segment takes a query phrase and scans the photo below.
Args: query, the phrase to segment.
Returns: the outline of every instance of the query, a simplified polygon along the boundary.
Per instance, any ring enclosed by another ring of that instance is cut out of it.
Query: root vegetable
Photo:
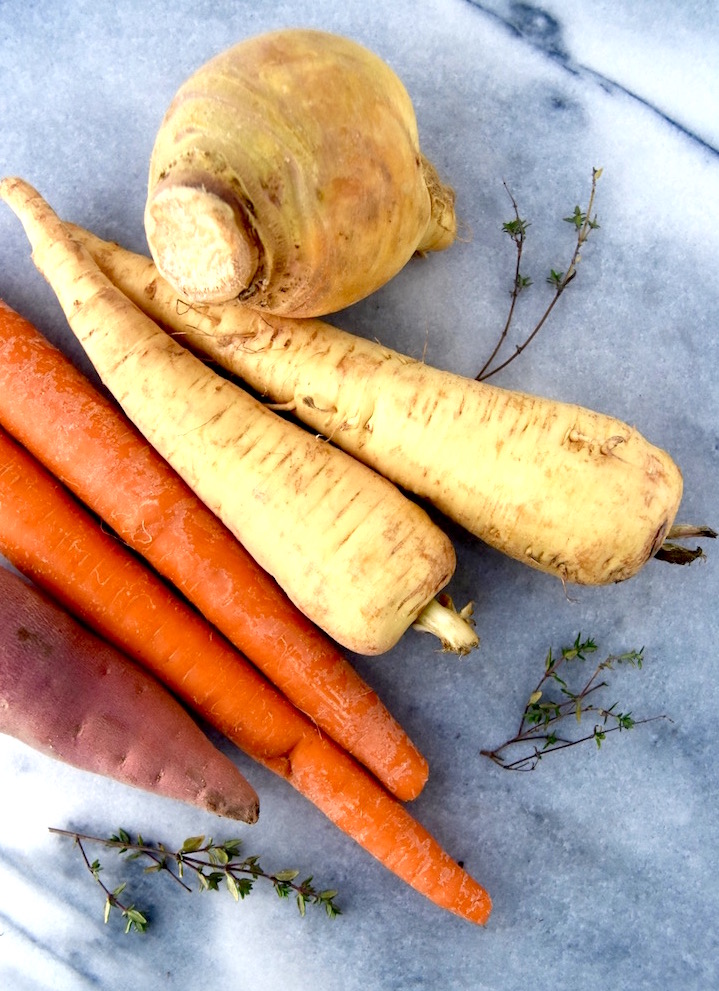
[[[223,638],[116,538],[105,531],[38,462],[0,430],[0,552],[18,569],[90,628],[149,670],[203,719],[252,757],[292,785],[349,836],[404,881],[438,905],[476,923],[486,923],[492,905],[486,891],[444,851],[435,839],[363,768],[303,716]]]
[[[106,386],[145,437],[278,583],[302,612],[340,644],[359,653],[378,654],[391,648],[449,580],[456,562],[451,542],[422,509],[365,466],[294,424],[288,423],[207,366],[171,338],[115,288],[36,191],[20,179],[4,179],[0,192],[20,217],[33,247],[33,260],[56,293],[71,326]],[[462,653],[478,642],[470,626],[457,613],[445,608],[450,646]]]
[[[319,320],[300,321],[260,315],[236,302],[188,307],[147,259],[76,231],[111,280],[150,315],[196,351],[201,352],[336,444],[406,489],[423,498],[490,545],[520,561],[568,582],[592,585],[621,581],[634,575],[661,546],[673,523],[682,495],[682,475],[670,456],[617,418],[574,405],[503,389],[438,370],[370,341],[360,339]]]
[[[160,127],[152,153],[145,222],[148,244],[161,272],[188,300],[221,301],[238,297],[267,311],[313,317],[335,311],[369,294],[393,277],[416,251],[438,250],[452,243],[455,235],[454,196],[420,152],[415,114],[406,88],[386,63],[355,41],[325,32],[292,28],[251,38],[214,57],[191,76],[177,92]]]
[[[134,428],[114,403],[102,396],[81,373],[27,321],[0,301],[0,424],[124,540],[188,598],[206,618],[231,640],[298,708],[370,770],[402,801],[415,798],[427,780],[427,763],[372,690],[333,643],[310,622]]]
[[[192,804],[212,813],[251,823],[257,821],[259,806],[256,792],[227,756],[214,747],[192,718],[159,682],[81,625],[43,593],[0,566],[0,730],[44,754],[71,765],[165,797]]]

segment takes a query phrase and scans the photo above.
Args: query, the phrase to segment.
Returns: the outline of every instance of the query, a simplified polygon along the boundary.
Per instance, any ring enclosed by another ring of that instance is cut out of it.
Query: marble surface
[[[528,988],[709,991],[719,978],[717,615],[719,547],[706,546],[707,560],[683,569],[652,561],[633,581],[611,588],[570,590],[497,554],[451,527],[459,564],[450,589],[457,600],[475,598],[482,649],[463,661],[436,652],[426,637],[411,633],[386,657],[354,660],[427,754],[433,772],[415,814],[492,893],[495,913],[484,931],[443,913],[382,869],[291,789],[218,739],[262,794],[262,820],[241,832],[247,847],[271,867],[294,866],[338,890],[343,915],[333,922],[313,910],[304,919],[262,887],[239,907],[225,894],[190,895],[104,857],[108,880],[128,879],[135,901],[150,911],[153,925],[142,938],[102,921],[102,897],[70,843],[48,834],[48,825],[108,834],[120,826],[172,844],[200,832],[222,838],[238,831],[211,817],[53,763],[11,740],[0,738],[0,987],[12,991],[154,988],[278,988],[516,991]],[[542,7],[504,0],[250,2],[225,0],[28,2],[0,3],[0,174],[20,174],[35,184],[61,214],[140,250],[146,166],[156,127],[176,87],[198,64],[243,36],[290,24],[313,25],[353,36],[381,54],[401,75],[415,102],[424,150],[455,187],[465,237],[444,255],[412,263],[384,290],[336,318],[343,327],[472,376],[494,343],[505,316],[514,257],[501,223],[512,218],[505,181],[531,224],[525,266],[535,283],[518,308],[517,340],[547,302],[546,272],[566,264],[574,243],[563,217],[587,200],[592,166],[603,167],[596,207],[601,227],[590,239],[577,277],[536,342],[495,381],[615,413],[674,454],[686,478],[682,520],[718,525],[719,447],[718,389],[719,15],[711,0],[550,0]],[[608,653],[644,646],[645,667],[612,674],[610,694],[637,717],[672,717],[547,759],[531,774],[509,774],[479,755],[512,732],[549,648],[571,642],[580,630]],[[0,294],[88,368],[73,346],[54,298],[32,265],[20,226],[5,207],[0,212]]]

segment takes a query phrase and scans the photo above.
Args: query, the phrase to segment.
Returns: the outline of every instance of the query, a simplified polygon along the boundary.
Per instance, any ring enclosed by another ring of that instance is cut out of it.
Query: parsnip
[[[21,179],[5,179],[0,185],[0,194],[20,216],[33,248],[33,261],[54,288],[72,328],[106,386],[141,432],[274,578],[301,610],[339,643],[359,653],[381,653],[392,647],[411,624],[422,623],[422,612],[429,606],[431,623],[438,611],[447,620],[446,647],[463,652],[477,644],[476,634],[460,615],[432,601],[455,569],[454,550],[448,538],[420,508],[374,472],[295,424],[289,424],[184,349],[114,287],[37,192]]]
[[[159,322],[277,404],[292,410],[300,420],[401,486],[427,500],[490,545],[531,566],[569,582],[594,585],[624,580],[635,574],[660,547],[674,520],[682,494],[682,474],[667,453],[649,443],[633,428],[615,418],[574,405],[507,390],[435,369],[370,341],[360,339],[318,320],[296,321],[257,314],[237,302],[189,307],[159,275],[151,261],[85,235],[85,241],[108,276]]]
[[[238,297],[267,311],[304,316],[331,313],[369,294],[394,276],[416,251],[440,250],[455,238],[454,195],[420,151],[416,120],[410,97],[395,73],[377,56],[347,38],[320,31],[291,28],[242,41],[204,64],[179,88],[158,131],[151,159],[145,223],[149,248],[161,272],[187,299],[220,301]]]

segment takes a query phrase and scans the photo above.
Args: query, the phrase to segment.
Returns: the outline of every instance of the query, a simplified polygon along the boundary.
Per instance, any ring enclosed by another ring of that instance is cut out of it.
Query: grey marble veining
[[[494,914],[483,932],[441,912],[378,866],[294,791],[216,737],[262,795],[261,821],[240,831],[247,848],[271,867],[293,866],[338,890],[343,916],[332,922],[313,910],[304,919],[262,887],[238,906],[226,894],[187,894],[101,854],[108,881],[128,880],[133,900],[151,913],[152,926],[143,938],[102,922],[102,899],[71,843],[48,833],[49,825],[107,835],[120,826],[172,844],[197,833],[224,837],[239,831],[212,817],[51,762],[10,739],[0,738],[0,984],[7,991],[266,989],[292,984],[347,991],[519,991],[566,986],[582,991],[709,991],[719,985],[718,881],[717,548],[706,543],[707,559],[684,570],[653,561],[632,581],[611,588],[570,590],[497,554],[449,526],[459,560],[450,590],[457,601],[474,598],[482,648],[462,661],[436,652],[427,639],[411,633],[386,657],[353,659],[431,761],[431,780],[413,807],[417,816],[494,896]],[[492,346],[505,317],[514,256],[500,225],[512,217],[505,182],[531,224],[524,265],[534,284],[517,309],[516,342],[547,303],[546,272],[566,264],[574,243],[563,217],[587,199],[592,166],[604,168],[596,196],[600,228],[589,240],[578,276],[536,341],[496,382],[615,413],[672,453],[685,474],[682,520],[719,525],[719,368],[716,205],[719,200],[719,16],[714,2],[559,2],[536,5],[499,0],[260,3],[238,0],[50,4],[0,1],[0,174],[23,174],[63,215],[140,250],[147,160],[158,122],[176,88],[195,66],[240,37],[287,24],[314,25],[350,35],[380,53],[399,72],[415,102],[424,150],[455,187],[465,237],[442,256],[414,261],[385,289],[336,318],[343,327],[472,376]],[[479,755],[512,732],[549,648],[571,642],[579,632],[593,636],[607,653],[644,646],[644,667],[612,673],[610,695],[638,717],[671,717],[547,759],[532,774],[509,774]],[[0,212],[0,296],[32,320],[86,369],[49,290],[32,266],[21,226],[5,207]]]
[[[494,17],[521,41],[560,63],[567,71],[594,81],[608,90],[622,93],[656,113],[668,123],[713,152],[717,151],[719,132],[712,83],[719,47],[716,6],[710,3],[682,4],[652,0],[618,7],[604,3],[578,3],[567,15],[566,4],[543,5],[503,0],[467,0],[486,15]]]

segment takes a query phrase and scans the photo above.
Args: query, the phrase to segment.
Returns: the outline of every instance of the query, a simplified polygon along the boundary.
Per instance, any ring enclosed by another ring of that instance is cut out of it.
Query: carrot
[[[217,750],[182,706],[155,678],[89,631],[45,595],[5,568],[0,569],[0,731],[51,757],[77,767],[159,795],[192,804],[212,813],[251,823],[257,821],[259,804],[256,792],[227,756]]]
[[[218,301],[240,296],[254,306],[299,317],[334,312],[369,294],[394,276],[417,251],[441,250],[453,243],[456,233],[453,191],[442,184],[434,168],[421,153],[414,110],[408,92],[394,72],[380,58],[352,40],[321,31],[290,28],[247,39],[219,54],[195,71],[176,93],[157,133],[151,157],[145,220],[148,244],[163,274],[189,299]]]
[[[54,475],[195,605],[203,615],[239,648],[299,709],[369,769],[402,801],[417,797],[427,778],[427,762],[371,689],[334,644],[310,622],[111,402],[25,319],[0,301],[0,423]]]
[[[115,537],[106,532],[72,496],[30,455],[0,430],[0,552],[20,571],[93,630],[149,670],[194,711],[253,758],[289,782],[333,822],[405,882],[444,908],[479,924],[487,921],[491,905],[488,895],[386,789],[329,738],[324,736],[221,636]]]
[[[426,609],[441,610],[433,596],[448,582],[456,564],[452,543],[422,509],[371,470],[295,424],[288,423],[184,349],[120,293],[99,270],[87,251],[67,234],[67,230],[38,193],[20,179],[4,179],[0,192],[22,220],[32,245],[34,262],[53,287],[74,331],[101,378],[136,426],[308,617],[342,645],[360,653],[375,654],[389,650]],[[476,644],[476,634],[453,610],[443,610],[451,627],[446,637],[460,652]]]
[[[373,342],[360,339],[319,320],[296,321],[257,314],[238,303],[189,307],[161,277],[151,261],[72,228],[116,285],[148,313],[197,352],[201,352],[350,453],[405,488],[428,501],[482,540],[516,559],[567,582],[594,585],[629,579],[659,549],[670,529],[682,497],[682,474],[667,453],[649,443],[633,428],[612,417],[574,405],[502,389],[427,366]]]

